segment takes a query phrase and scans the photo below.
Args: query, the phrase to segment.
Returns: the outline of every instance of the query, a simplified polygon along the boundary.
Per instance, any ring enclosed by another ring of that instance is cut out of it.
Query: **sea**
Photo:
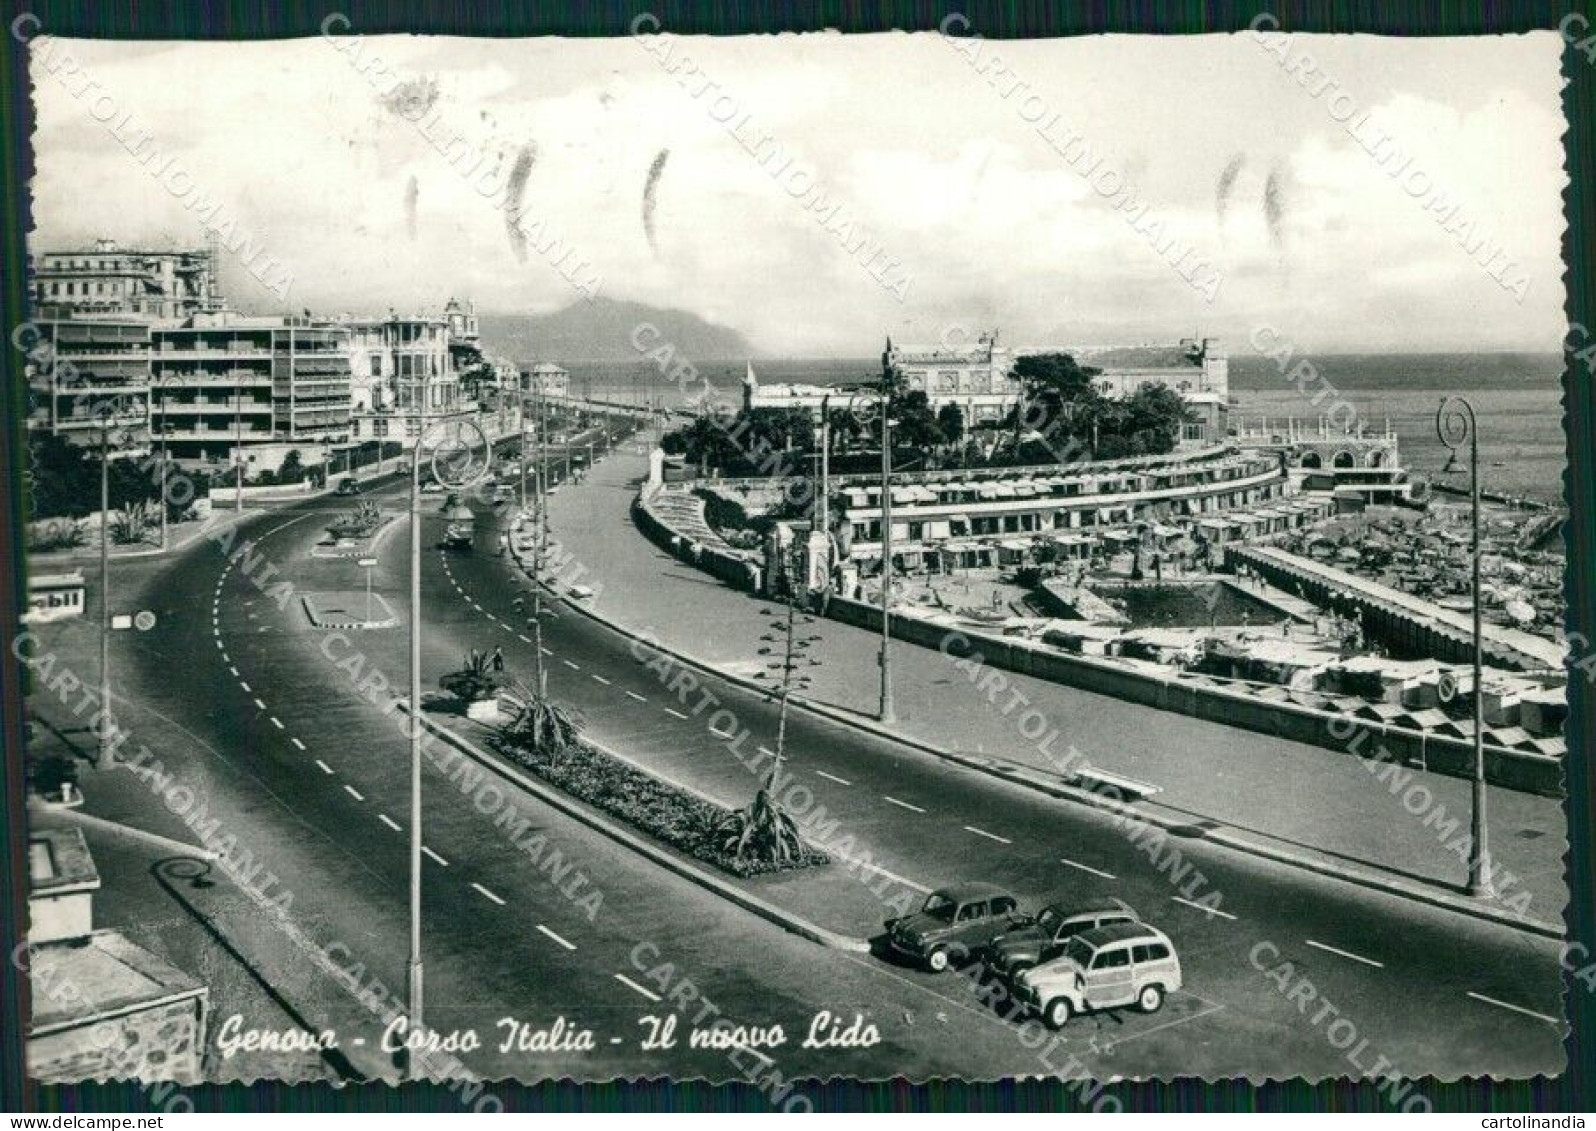
[[[1289,417],[1311,424],[1337,400],[1349,402],[1370,430],[1390,425],[1397,434],[1403,463],[1415,477],[1466,487],[1467,473],[1443,476],[1448,454],[1436,434],[1436,410],[1445,396],[1462,395],[1472,403],[1478,422],[1482,486],[1488,492],[1561,504],[1568,446],[1562,415],[1561,356],[1554,354],[1494,353],[1316,354],[1312,359],[1321,379],[1304,394],[1281,374],[1272,359],[1250,352],[1230,358],[1231,424],[1280,423]],[[746,359],[695,363],[701,379],[684,390],[650,363],[568,362],[574,391],[619,398],[645,398],[672,407],[698,405],[708,385],[717,400],[739,402]],[[874,379],[879,373],[879,359],[771,359],[751,362],[761,383],[800,382],[823,385]],[[1325,392],[1317,407],[1307,398]]]

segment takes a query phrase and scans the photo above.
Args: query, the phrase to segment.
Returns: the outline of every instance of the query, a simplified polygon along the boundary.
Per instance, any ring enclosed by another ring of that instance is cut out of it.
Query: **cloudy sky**
[[[541,219],[569,252],[562,266],[605,297],[679,308],[739,330],[767,354],[861,356],[884,335],[930,341],[950,326],[997,326],[1014,345],[1170,340],[1199,331],[1240,341],[1263,323],[1308,349],[1557,349],[1563,325],[1559,37],[1545,34],[1411,42],[1362,36],[1294,37],[1283,46],[1249,36],[1091,38],[954,46],[936,34],[675,39],[647,50],[635,40],[379,38],[339,51],[323,39],[253,44],[34,42],[36,250],[111,235],[125,244],[195,245],[204,237],[192,191],[284,267],[267,270],[286,304],[233,257],[224,274],[236,304],[254,310],[375,311],[433,306],[456,294],[489,311],[547,312],[581,298],[536,246],[517,248],[499,209],[428,140],[458,137],[483,154],[478,184],[518,186],[524,219]],[[152,176],[111,132],[132,143],[146,133],[191,179]],[[1095,186],[1037,131],[1055,119],[1058,144],[1079,133],[1099,164]],[[1402,176],[1390,177],[1337,117],[1395,146]],[[755,161],[744,144],[768,137],[794,158],[783,178]],[[1141,233],[1111,195],[1117,181],[1148,204]],[[844,245],[868,232],[878,278]],[[838,209],[828,217],[804,206],[813,185]],[[1188,247],[1187,274],[1201,260],[1195,287],[1168,261]],[[64,47],[79,63],[72,68],[46,59]]]

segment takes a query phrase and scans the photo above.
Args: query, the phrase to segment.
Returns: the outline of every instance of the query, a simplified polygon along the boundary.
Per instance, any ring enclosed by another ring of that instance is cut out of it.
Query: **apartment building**
[[[303,318],[249,317],[228,311],[196,316],[179,325],[154,327],[149,360],[153,424],[178,462],[204,467],[229,467],[241,457],[249,474],[278,467],[289,451],[298,450],[303,465],[324,462],[328,445],[345,440],[350,432],[351,373],[348,330]]]
[[[113,426],[122,451],[145,449],[149,438],[151,414],[150,369],[151,327],[147,321],[124,318],[43,320],[32,323],[36,335],[28,347],[29,429],[49,431],[77,445],[98,445],[103,423]]]
[[[223,309],[225,303],[218,286],[214,256],[210,249],[164,250],[122,248],[112,239],[98,239],[90,248],[47,251],[30,258],[29,295],[36,317],[56,320],[84,316],[131,316],[157,320],[178,320]]]
[[[439,316],[401,316],[391,311],[385,318],[345,319],[320,324],[346,332],[351,379],[350,442],[395,441],[412,446],[423,416],[456,413],[465,408],[457,366],[457,345],[454,329],[475,333],[475,314],[465,323],[459,310]]]

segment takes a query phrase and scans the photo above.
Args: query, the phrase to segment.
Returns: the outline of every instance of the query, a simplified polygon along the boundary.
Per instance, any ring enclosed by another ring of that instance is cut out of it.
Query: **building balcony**
[[[187,402],[172,401],[158,402],[154,406],[153,411],[156,416],[185,414],[226,413],[230,415],[236,412],[242,414],[261,413],[270,414],[274,407],[268,402],[256,401],[245,399],[218,400]]]

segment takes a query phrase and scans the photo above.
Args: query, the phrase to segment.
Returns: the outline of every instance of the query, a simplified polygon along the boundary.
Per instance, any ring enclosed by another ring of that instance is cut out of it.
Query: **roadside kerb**
[[[827,948],[867,954],[870,942],[826,929],[747,892],[616,822],[483,750],[449,728],[423,716],[421,722],[438,737],[493,772],[555,808],[615,840],[682,877],[780,927]],[[635,766],[637,764],[584,737],[584,742],[603,752]]]
[[[1550,938],[1561,939],[1566,936],[1566,925],[1517,916],[1461,896],[1258,843],[1230,833],[1216,830],[1204,832],[1203,841],[1387,894],[1398,896]],[[1047,780],[1035,771],[1022,768],[1009,769],[992,761],[949,751],[829,705],[793,694],[788,701],[794,707],[959,766],[1061,799],[1077,802],[1119,816],[1129,815],[1165,830],[1190,828],[1190,818],[1165,817],[1062,782]],[[535,578],[554,598],[622,635],[710,675],[763,695],[769,691],[758,682],[728,671],[642,635]]]

